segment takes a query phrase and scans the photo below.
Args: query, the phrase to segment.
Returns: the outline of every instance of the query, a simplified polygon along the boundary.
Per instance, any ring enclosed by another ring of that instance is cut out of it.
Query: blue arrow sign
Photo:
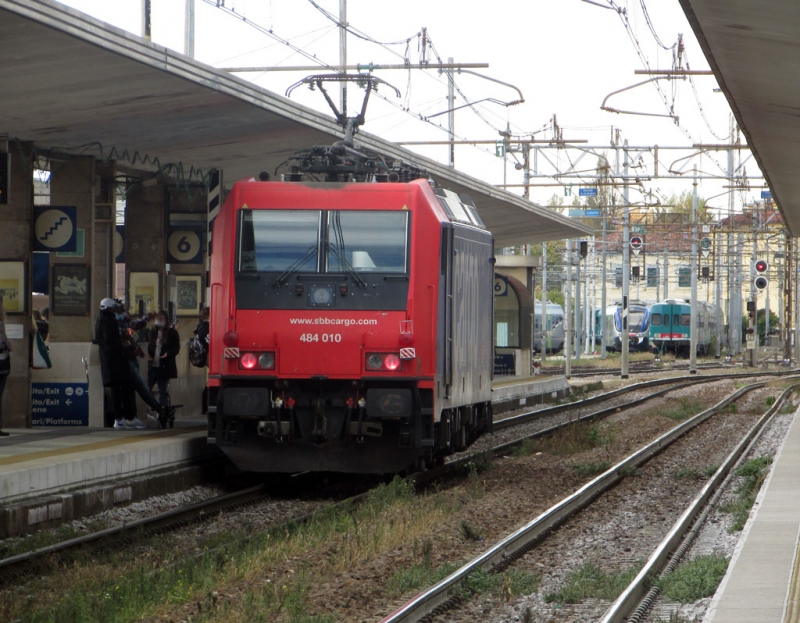
[[[88,383],[41,383],[33,382],[31,386],[31,426],[88,426],[89,407],[88,388]]]
[[[597,196],[597,188],[591,187],[593,188],[580,188],[579,191],[579,196],[582,196],[593,197]]]

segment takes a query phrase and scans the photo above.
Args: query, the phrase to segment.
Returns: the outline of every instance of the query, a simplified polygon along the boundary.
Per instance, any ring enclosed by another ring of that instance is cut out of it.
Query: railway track
[[[662,364],[651,362],[629,362],[629,374],[639,374],[685,370],[690,368],[689,364],[678,363]],[[615,375],[620,373],[619,368],[602,368],[594,366],[577,366],[573,364],[571,368],[571,377],[579,378],[596,376]],[[710,370],[724,368],[737,369],[737,365],[713,362],[697,363],[696,370]],[[549,366],[541,369],[543,375],[564,375],[564,366]]]
[[[622,408],[639,404],[646,399],[693,384],[718,380],[727,376],[705,376],[688,379],[678,377],[638,383],[577,402],[522,414],[496,423],[496,430],[509,431],[543,421],[536,431],[517,435],[511,440],[496,444],[491,449],[464,454],[453,458],[441,468],[417,475],[420,483],[430,482],[454,471],[463,470],[465,466],[477,461],[488,452],[494,455],[507,453],[512,446],[522,444],[527,439],[554,434],[555,430],[579,419],[598,419],[617,412]],[[130,536],[135,534],[156,533],[170,530],[195,520],[209,517],[220,512],[220,509],[241,507],[258,503],[265,493],[259,486],[229,496],[193,505],[189,508],[181,509],[98,533],[1,561],[0,572],[6,576],[36,560],[51,560],[52,555],[61,555],[73,548],[104,542],[111,543],[111,539]],[[575,417],[569,417],[568,421],[553,425],[547,423],[547,418],[556,414],[578,408],[584,410],[602,402],[626,399],[622,407],[618,404]],[[660,386],[667,386],[649,396],[631,401],[625,398],[632,392],[647,392]],[[304,521],[302,517],[290,518],[289,523]],[[774,376],[779,373],[762,373],[761,375]],[[354,498],[344,503],[358,503]]]
[[[764,381],[741,388],[721,401],[638,450],[515,532],[509,535],[461,567],[446,578],[408,602],[383,619],[381,623],[398,623],[407,621],[432,620],[436,616],[447,612],[463,601],[459,588],[470,574],[479,570],[500,573],[516,560],[543,543],[554,530],[562,526],[579,511],[586,508],[621,481],[625,476],[641,466],[750,391],[765,386]],[[641,604],[642,598],[652,602],[653,596],[646,594],[645,585],[646,578],[663,570],[672,559],[671,555],[719,486],[765,424],[781,407],[791,389],[785,392],[748,432],[705,486],[698,497],[681,515],[680,519],[652,553],[647,564],[604,616],[603,623],[619,623],[636,611],[646,612],[646,605]]]

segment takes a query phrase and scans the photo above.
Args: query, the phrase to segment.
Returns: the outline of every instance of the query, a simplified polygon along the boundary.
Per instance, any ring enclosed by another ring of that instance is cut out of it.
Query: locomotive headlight
[[[266,352],[261,354],[258,360],[259,367],[263,369],[268,370],[274,369],[275,365],[275,353],[271,352]]]
[[[398,353],[367,353],[365,363],[366,370],[371,371],[395,371],[401,369],[401,361]]]
[[[276,363],[276,356],[275,352],[267,351],[269,352],[249,352],[242,354],[239,360],[239,365],[240,369],[253,370],[253,369],[270,370],[275,369]]]
[[[368,370],[378,370],[382,369],[383,365],[383,355],[379,353],[373,353],[367,355],[366,366]]]

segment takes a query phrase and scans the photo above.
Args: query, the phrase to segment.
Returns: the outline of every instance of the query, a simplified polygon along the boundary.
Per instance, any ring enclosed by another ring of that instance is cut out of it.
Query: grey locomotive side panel
[[[449,406],[460,406],[490,401],[493,364],[492,336],[493,322],[493,239],[487,232],[459,226],[454,227],[452,307],[452,373]]]

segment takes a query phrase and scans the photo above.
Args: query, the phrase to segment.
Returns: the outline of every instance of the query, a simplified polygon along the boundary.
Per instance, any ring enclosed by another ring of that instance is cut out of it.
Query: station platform
[[[64,427],[5,428],[11,435],[0,439],[0,539],[34,529],[57,525],[64,521],[93,514],[109,508],[201,483],[210,470],[227,473],[235,471],[218,448],[207,444],[205,417],[177,418],[174,429],[115,430],[106,428]],[[493,408],[497,414],[566,395],[572,390],[565,377],[540,376],[528,377],[506,377],[496,378],[493,383]]]
[[[493,381],[492,401],[493,413],[498,414],[514,410],[563,397],[571,393],[573,387],[564,375],[553,376],[537,375],[533,376],[496,376]]]
[[[797,411],[768,478],[762,487],[731,561],[726,575],[716,593],[704,618],[704,623],[800,623],[800,553],[798,549],[800,530],[800,420]]]
[[[11,436],[0,438],[0,539],[33,528],[83,516],[159,493],[170,492],[188,484],[185,479],[201,479],[190,466],[222,458],[221,451],[206,444],[206,426],[203,418],[177,419],[173,429],[118,430],[105,428],[86,428],[38,427],[26,429],[5,428]]]

